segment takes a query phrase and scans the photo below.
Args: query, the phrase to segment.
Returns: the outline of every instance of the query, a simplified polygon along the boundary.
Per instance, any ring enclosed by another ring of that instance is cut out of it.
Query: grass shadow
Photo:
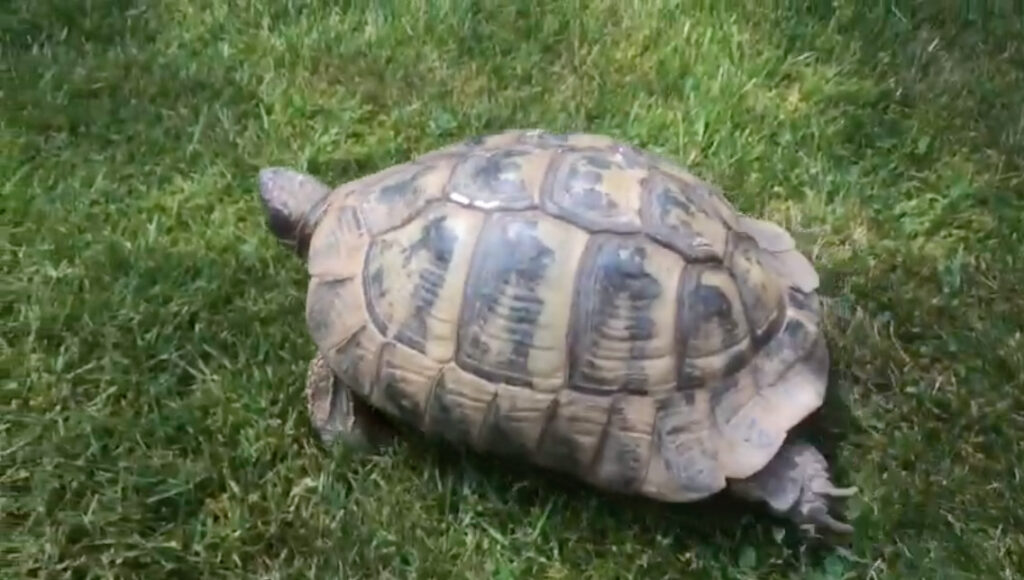
[[[411,440],[392,462],[335,463],[311,446],[300,383],[310,347],[302,321],[304,271],[265,234],[255,197],[254,172],[263,161],[302,165],[333,183],[353,178],[457,138],[513,125],[612,132],[642,145],[656,144],[738,194],[743,207],[818,205],[803,217],[824,222],[820,244],[833,354],[830,396],[805,431],[839,462],[837,481],[867,483],[855,554],[899,577],[922,577],[957,569],[995,576],[1017,559],[1024,520],[1011,492],[989,483],[1014,481],[1021,397],[1019,260],[1011,251],[1023,216],[1019,119],[1021,45],[1008,31],[957,26],[957,21],[911,14],[899,25],[869,10],[824,16],[791,11],[726,15],[695,9],[692,27],[669,2],[648,13],[613,2],[589,2],[588,17],[530,10],[527,3],[444,3],[364,17],[325,1],[290,5],[94,2],[79,6],[54,1],[19,5],[0,20],[4,69],[4,208],[12,226],[3,259],[15,300],[8,305],[13,385],[3,387],[13,451],[3,456],[5,522],[28,567],[214,575],[229,568],[297,577],[336,564],[369,576],[409,572],[509,577],[554,573],[623,576],[623,566],[652,562],[646,575],[677,574],[680,563],[731,578],[753,552],[762,578],[825,570],[831,553],[804,560],[801,547],[774,539],[774,521],[746,503],[725,498],[676,507],[601,494],[550,473]],[[776,183],[784,194],[758,196]]]
[[[55,41],[75,46],[80,49],[113,48],[123,45],[128,39],[153,38],[157,29],[146,22],[144,15],[147,11],[147,3],[142,0],[110,0],[82,5],[74,5],[58,0],[40,0],[32,3],[6,2],[0,22],[0,50],[7,54],[17,54],[31,51],[35,47],[44,46]]]
[[[802,556],[811,555],[812,559],[827,557],[835,545],[826,540],[802,537],[791,523],[771,515],[765,506],[743,500],[724,492],[696,502],[672,504],[631,495],[611,493],[596,489],[560,472],[535,466],[522,459],[479,453],[437,438],[427,438],[378,414],[373,417],[397,437],[373,452],[352,454],[338,446],[322,450],[326,457],[344,457],[341,465],[334,467],[344,471],[378,454],[388,455],[414,471],[433,474],[445,482],[453,518],[459,510],[460,491],[469,490],[524,516],[541,512],[554,522],[550,532],[556,534],[560,526],[573,526],[575,542],[599,549],[619,537],[628,537],[639,546],[659,545],[678,553],[697,551],[717,552],[728,560],[737,561],[746,546],[771,543],[788,552],[788,556],[772,564],[779,570],[793,570]],[[815,424],[805,424],[800,432],[814,442],[826,444],[822,449],[827,455],[835,455],[835,448],[827,446],[828,439],[814,438]],[[501,530],[504,518],[497,516],[484,524]],[[835,413],[843,404],[830,399],[827,413]],[[316,435],[311,425],[307,429],[308,436],[315,439]]]

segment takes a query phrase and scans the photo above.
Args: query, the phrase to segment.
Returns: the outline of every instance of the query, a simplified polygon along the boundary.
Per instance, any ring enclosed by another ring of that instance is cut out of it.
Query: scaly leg
[[[332,371],[325,360],[319,354],[309,363],[306,385],[308,411],[314,428],[323,444],[328,445],[337,442],[364,451],[368,451],[377,448],[388,438],[393,437],[393,432],[380,414],[357,396]]]
[[[804,530],[813,534],[822,529],[841,534],[849,534],[855,530],[851,525],[834,519],[829,512],[829,499],[849,497],[858,493],[857,487],[837,488],[830,481],[827,462],[818,450],[806,443],[786,443],[772,460],[760,471],[745,479],[730,481],[730,489],[739,496],[751,500],[764,500],[775,513],[793,520]]]

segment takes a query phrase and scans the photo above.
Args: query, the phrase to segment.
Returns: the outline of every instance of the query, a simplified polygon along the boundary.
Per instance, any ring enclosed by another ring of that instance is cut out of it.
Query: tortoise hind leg
[[[385,418],[361,399],[332,371],[323,357],[318,354],[309,364],[306,382],[307,406],[313,426],[321,442],[325,445],[337,443],[364,451],[368,451],[378,448],[394,435],[393,431]]]
[[[837,488],[830,481],[827,462],[818,450],[806,443],[786,443],[764,468],[746,479],[729,481],[730,490],[739,496],[751,500],[764,500],[773,512],[791,519],[805,531],[813,534],[820,530],[841,534],[850,534],[855,530],[851,525],[834,519],[829,512],[829,499],[847,497],[857,494],[857,487]]]

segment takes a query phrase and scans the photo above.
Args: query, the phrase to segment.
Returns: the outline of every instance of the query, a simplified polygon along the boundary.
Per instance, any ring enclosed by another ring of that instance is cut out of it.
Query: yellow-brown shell
[[[337,188],[331,194],[309,244],[307,318],[311,336],[333,369],[357,394],[396,420],[480,450],[517,455],[540,465],[572,473],[603,488],[674,501],[696,500],[721,490],[727,478],[749,476],[774,456],[788,430],[822,402],[828,358],[820,331],[815,273],[780,227],[739,215],[717,190],[665,159],[598,135],[511,131],[448,147]]]

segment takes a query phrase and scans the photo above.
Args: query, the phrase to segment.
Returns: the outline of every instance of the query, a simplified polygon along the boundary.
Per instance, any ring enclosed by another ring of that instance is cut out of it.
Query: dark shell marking
[[[604,231],[622,233],[639,233],[642,229],[639,204],[643,196],[644,178],[648,170],[635,156],[609,155],[604,151],[582,149],[567,151],[559,155],[547,177],[542,196],[542,207],[551,214],[592,231]]]
[[[546,391],[561,388],[564,382],[564,366],[570,301],[566,291],[571,291],[574,274],[586,238],[583,233],[540,213],[497,213],[490,216],[476,243],[473,265],[465,284],[466,289],[459,326],[459,345],[456,360],[460,366],[489,381],[519,386],[530,386]]]
[[[395,340],[421,353],[426,353],[427,333],[427,320],[438,301],[459,237],[448,223],[449,216],[435,211],[434,215],[425,220],[415,222],[406,228],[394,230],[371,241],[365,262],[363,280],[369,316],[383,336],[394,336]],[[401,236],[411,229],[414,237]],[[401,312],[396,311],[402,306],[406,306]]]
[[[524,147],[499,150],[467,153],[457,165],[445,189],[447,199],[461,204],[486,210],[518,210],[536,207],[535,193],[538,189],[539,182],[554,152]]]
[[[734,228],[736,220],[729,204],[708,186],[656,157],[597,135],[559,135],[519,130],[450,146],[340,189],[310,247],[312,281],[307,309],[311,334],[336,374],[358,394],[394,418],[455,442],[524,458],[579,475],[602,487],[668,498],[705,496],[725,484],[718,464],[717,429],[813,349],[819,338],[816,301],[783,288],[760,264],[755,241]],[[752,422],[745,433],[760,433]]]
[[[674,362],[676,348],[673,315],[675,308],[676,286],[683,264],[667,250],[644,237],[601,234],[590,237],[586,253],[577,268],[576,294],[572,303],[573,319],[570,338],[571,352],[569,358],[569,388],[595,394],[610,394],[620,391],[644,395],[673,389],[675,381]]]
[[[426,209],[418,218],[378,236],[370,242],[363,265],[363,286],[368,316],[379,333],[439,362],[449,362],[453,356],[463,279],[468,268],[477,235],[483,223],[483,216],[475,212],[457,211],[435,204]]]

